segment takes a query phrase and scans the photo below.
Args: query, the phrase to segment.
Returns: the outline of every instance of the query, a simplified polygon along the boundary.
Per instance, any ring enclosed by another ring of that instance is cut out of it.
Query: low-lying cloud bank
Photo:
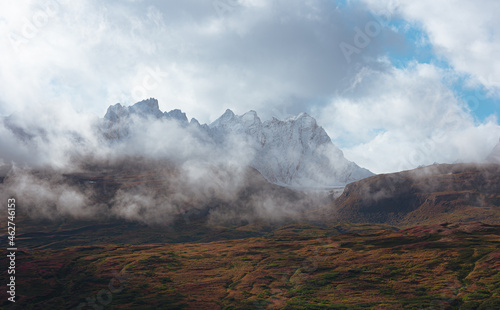
[[[186,220],[203,218],[211,225],[226,223],[243,223],[259,220],[277,222],[289,219],[307,219],[307,211],[321,204],[321,195],[306,194],[277,186],[268,182],[256,171],[248,167],[255,156],[255,150],[244,137],[235,134],[225,139],[222,145],[205,138],[206,133],[197,126],[175,120],[133,115],[127,120],[126,135],[118,130],[112,140],[109,136],[109,127],[102,118],[68,109],[51,110],[36,109],[29,111],[23,111],[0,121],[0,132],[1,166],[3,181],[0,185],[0,198],[16,197],[26,214],[34,218],[125,219],[151,224],[172,224],[177,218]]]
[[[36,170],[14,166],[8,173],[0,185],[1,199],[15,197],[18,202],[18,209],[32,218],[58,220],[66,218],[71,219],[103,220],[124,219],[154,225],[169,225],[180,220],[188,223],[199,220],[210,225],[242,224],[260,221],[275,223],[290,219],[304,219],[306,211],[315,206],[317,197],[288,189],[269,183],[255,169],[225,165],[214,165],[197,162],[184,163],[179,165],[167,161],[133,157],[125,159],[110,166],[95,167],[85,172],[63,174],[59,171],[49,170]]]
[[[72,111],[61,111],[53,114],[44,114],[37,118],[20,114],[4,119],[0,127],[1,148],[7,150],[2,153],[4,178],[0,186],[0,198],[16,197],[22,210],[32,218],[55,219],[67,218],[80,219],[124,219],[157,225],[170,224],[179,219],[187,220],[205,218],[208,224],[243,223],[259,220],[276,222],[291,218],[298,218],[314,204],[311,196],[280,187],[268,182],[255,170],[248,167],[254,155],[254,149],[239,136],[230,137],[224,141],[224,148],[214,144],[211,139],[203,139],[204,132],[193,126],[186,125],[174,120],[135,116],[128,119],[127,136],[117,139],[106,139],[106,122],[100,118],[82,114],[79,123],[64,122],[68,119],[75,119],[76,115],[63,115]]]

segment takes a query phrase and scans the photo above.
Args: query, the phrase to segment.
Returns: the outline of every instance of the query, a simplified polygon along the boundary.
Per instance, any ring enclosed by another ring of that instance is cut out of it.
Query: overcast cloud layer
[[[500,81],[500,38],[496,30],[500,25],[494,14],[499,11],[497,1],[454,1],[438,4],[434,2],[364,1],[266,1],[262,0],[168,1],[83,1],[50,0],[46,1],[21,1],[0,4],[0,116],[18,112],[28,120],[57,135],[58,128],[69,127],[76,130],[89,127],[94,114],[102,117],[109,105],[119,102],[128,105],[149,97],[158,98],[161,110],[181,109],[202,122],[212,122],[229,107],[238,114],[254,109],[265,118],[273,116],[281,118],[304,111],[315,117],[350,160],[377,173],[401,170],[435,162],[476,161],[484,159],[500,138],[497,114],[481,120],[474,115],[474,105],[494,101],[493,111],[498,114]],[[402,66],[398,57],[418,46],[428,46],[433,58],[425,64],[414,58]],[[485,91],[470,98],[461,98],[453,87],[456,80],[465,80],[464,87],[483,87]],[[5,158],[14,156],[12,137],[0,131],[0,146]],[[421,32],[416,43],[408,33],[408,24]],[[64,151],[54,152],[52,145],[47,153],[64,155]]]

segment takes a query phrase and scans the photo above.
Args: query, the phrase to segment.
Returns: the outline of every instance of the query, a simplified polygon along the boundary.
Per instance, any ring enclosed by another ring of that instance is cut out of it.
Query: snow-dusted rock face
[[[157,99],[151,98],[139,102],[131,106],[125,107],[118,103],[109,107],[106,114],[105,113],[104,119],[113,123],[117,123],[127,119],[132,115],[144,118],[153,117],[158,119],[163,118],[170,119],[174,119],[187,124],[188,120],[185,113],[178,109],[175,109],[169,112],[162,112],[159,108]]]
[[[163,119],[176,120],[183,126],[188,125],[188,120],[185,113],[177,109],[167,112],[162,112],[159,108],[157,99],[150,98],[127,107],[123,106],[119,103],[108,107],[107,112],[104,117],[104,123],[102,126],[106,137],[112,140],[124,138],[129,135],[130,127],[134,122],[133,117],[137,117],[145,119],[149,118],[158,119]],[[198,122],[193,119],[192,121]]]
[[[283,185],[305,187],[341,186],[374,174],[345,159],[341,150],[336,147],[322,127],[318,126],[314,118],[305,113],[300,114],[282,121],[275,118],[269,121],[262,122],[255,111],[250,111],[238,117],[228,109],[223,115],[209,126],[210,130],[209,135],[219,142],[231,135],[240,135],[250,143],[256,151],[252,166],[264,175],[271,182]]]
[[[137,117],[168,120],[174,119],[184,126],[207,133],[199,136],[213,141],[217,147],[223,148],[230,139],[234,148],[235,140],[255,151],[250,165],[256,169],[271,182],[281,185],[303,187],[325,187],[342,186],[348,183],[373,175],[370,171],[362,168],[344,158],[342,151],[333,144],[330,138],[322,127],[318,126],[315,119],[305,113],[283,120],[274,119],[262,122],[255,111],[250,111],[240,116],[234,114],[231,110],[227,110],[220,118],[208,125],[202,125],[194,118],[189,123],[185,114],[178,110],[163,113],[159,110],[157,100],[153,98],[139,102],[129,107],[124,107],[119,104],[110,106],[105,116],[105,135],[110,139],[121,139],[128,135],[129,127],[133,114]]]

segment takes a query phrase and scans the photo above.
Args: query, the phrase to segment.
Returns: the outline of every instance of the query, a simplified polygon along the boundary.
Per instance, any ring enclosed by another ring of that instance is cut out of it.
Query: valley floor
[[[225,241],[135,245],[111,244],[50,249],[28,249],[17,253],[18,300],[14,306],[18,309],[92,309],[103,305],[107,309],[500,309],[500,226],[477,223],[463,224],[445,224],[421,226],[398,231],[382,230],[375,232],[338,234],[338,229],[296,225],[290,225],[271,232],[264,236]],[[2,291],[2,301],[7,300],[6,292]],[[7,258],[2,257],[2,266],[8,263]],[[5,302],[2,307],[12,306]]]

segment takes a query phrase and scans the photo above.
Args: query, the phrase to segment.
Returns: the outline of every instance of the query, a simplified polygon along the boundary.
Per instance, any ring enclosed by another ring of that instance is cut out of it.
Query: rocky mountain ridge
[[[162,112],[159,108],[157,99],[151,98],[127,107],[117,104],[109,107],[104,118],[105,123],[104,128],[105,136],[112,140],[124,140],[129,134],[135,117],[163,120],[175,120],[180,126],[200,131],[204,135],[199,135],[214,142],[217,147],[222,147],[230,139],[238,139],[254,153],[250,165],[261,173],[267,179],[273,183],[286,186],[307,187],[329,187],[342,186],[351,182],[373,175],[370,171],[366,170],[347,160],[340,149],[333,144],[330,138],[323,128],[317,124],[316,120],[306,113],[302,113],[284,120],[274,119],[262,122],[255,111],[250,111],[240,116],[236,115],[229,109],[220,117],[209,125],[199,123],[194,117],[189,123],[185,113],[177,109],[169,112]]]

